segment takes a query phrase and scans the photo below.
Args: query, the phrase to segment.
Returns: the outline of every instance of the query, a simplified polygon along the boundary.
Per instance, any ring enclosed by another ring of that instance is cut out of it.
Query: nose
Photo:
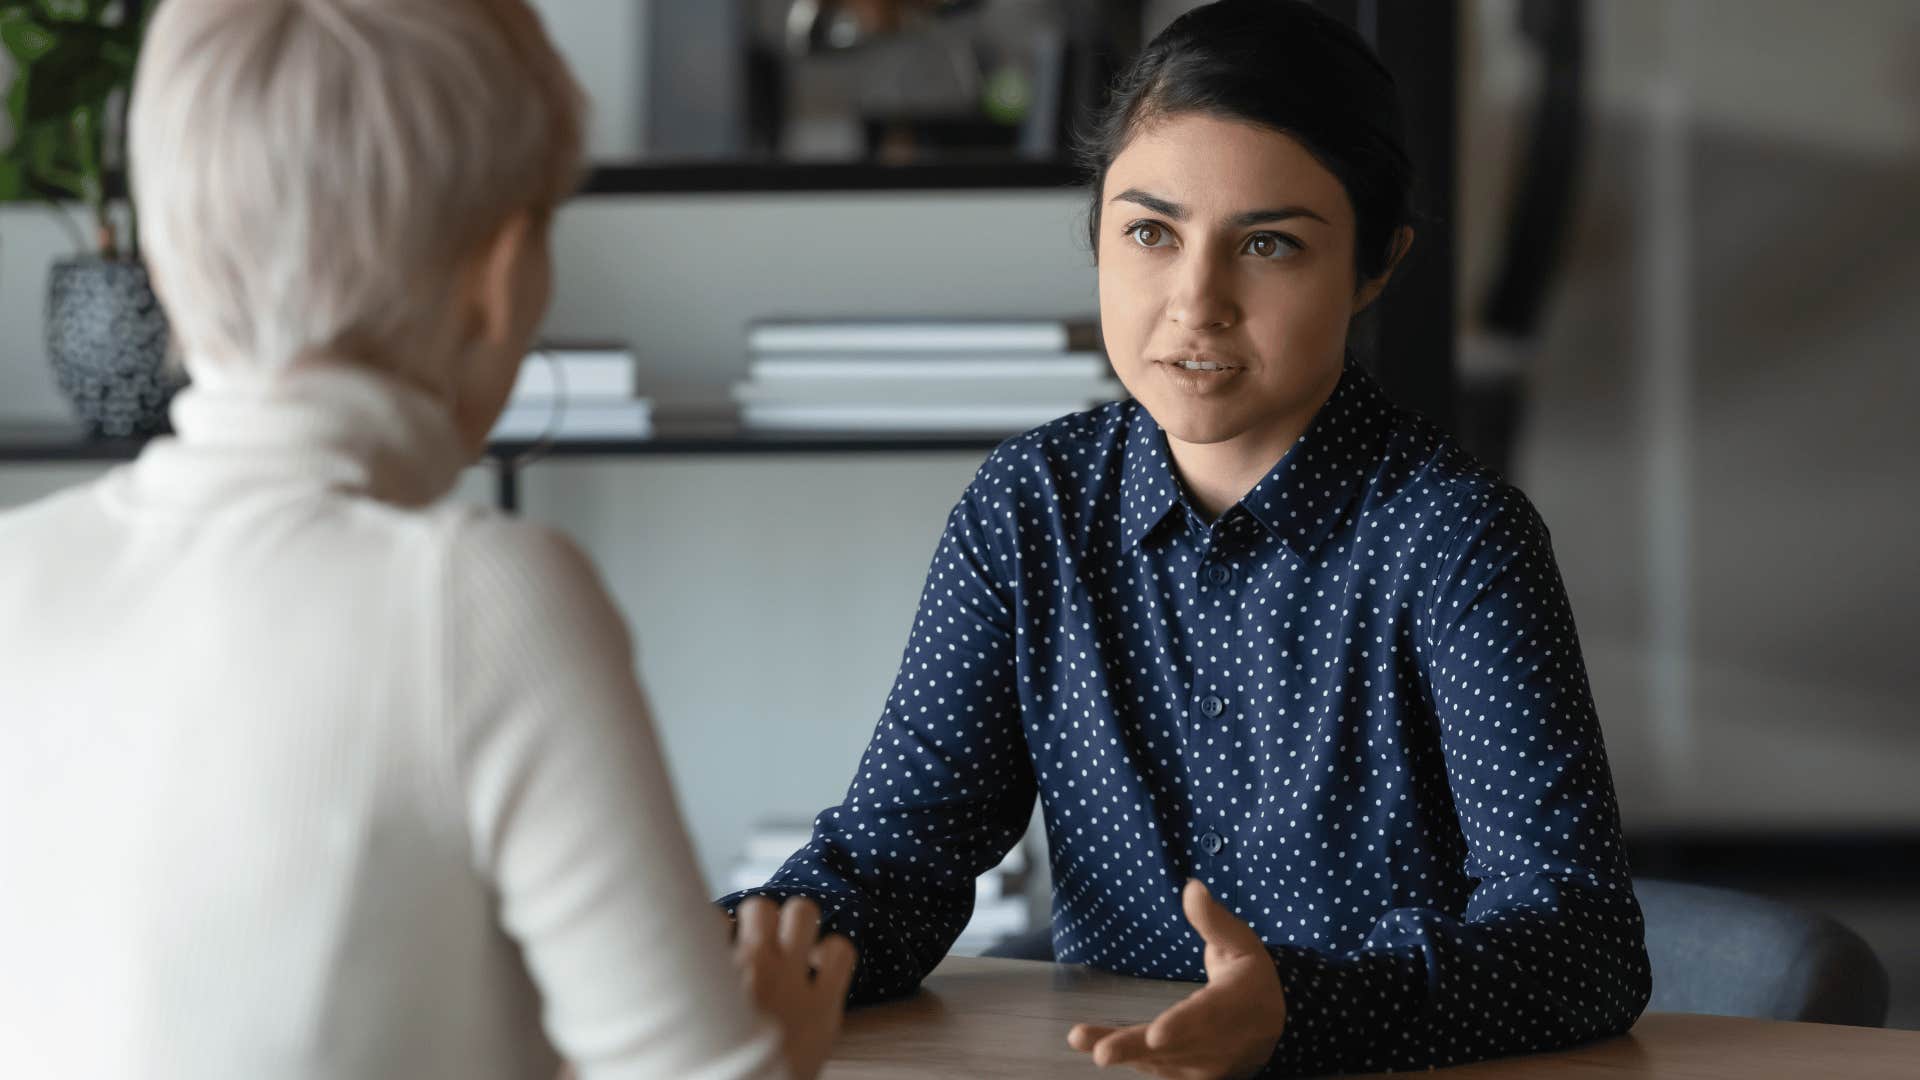
[[[1238,302],[1232,288],[1230,269],[1208,254],[1196,252],[1177,275],[1168,309],[1168,318],[1182,329],[1193,333],[1222,331],[1235,325],[1240,317]]]

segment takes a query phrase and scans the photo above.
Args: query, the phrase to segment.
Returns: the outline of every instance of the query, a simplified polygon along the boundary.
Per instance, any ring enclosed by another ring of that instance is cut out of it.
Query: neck
[[[447,403],[406,378],[351,362],[314,359],[276,372],[230,373],[200,380],[209,365],[196,364],[196,383],[176,397],[170,409],[177,436],[157,441],[141,459],[148,473],[161,480],[176,475],[192,482],[238,476],[361,491],[380,500],[405,506],[422,506],[443,497],[477,455],[458,432]]]
[[[1179,479],[1200,510],[1208,519],[1216,519],[1236,504],[1277,466],[1308,428],[1316,415],[1337,388],[1343,369],[1337,366],[1325,386],[1308,396],[1302,405],[1273,424],[1265,425],[1218,442],[1206,443],[1188,442],[1167,434],[1168,447]]]

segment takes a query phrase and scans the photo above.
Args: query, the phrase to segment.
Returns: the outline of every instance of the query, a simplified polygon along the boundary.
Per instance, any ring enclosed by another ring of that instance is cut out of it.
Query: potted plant
[[[92,249],[56,263],[49,273],[46,344],[57,382],[82,419],[99,435],[122,437],[149,434],[165,426],[166,404],[183,379],[168,361],[168,326],[138,255],[131,200],[125,200],[125,227],[116,220],[116,178],[125,171],[124,115],[144,23],[143,4],[129,0],[0,0],[0,42],[15,71],[3,105],[12,142],[0,131],[0,200],[44,200],[64,215],[70,202],[82,202],[92,218]]]

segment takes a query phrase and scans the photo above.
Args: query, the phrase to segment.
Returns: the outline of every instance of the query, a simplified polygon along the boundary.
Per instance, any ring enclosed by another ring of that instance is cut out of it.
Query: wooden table
[[[1071,966],[1008,960],[952,958],[941,964],[914,998],[852,1011],[825,1080],[917,1078],[1047,1078],[1144,1076],[1129,1069],[1100,1070],[1064,1043],[1067,1031],[1075,1022],[1138,1023],[1192,990],[1193,985],[1127,978]],[[1655,1012],[1644,1017],[1628,1035],[1565,1052],[1501,1060],[1439,1071],[1439,1075],[1467,1078],[1551,1077],[1555,1080],[1627,1080],[1634,1077],[1712,1080],[1816,1080],[1820,1078],[1920,1079],[1920,1033]]]

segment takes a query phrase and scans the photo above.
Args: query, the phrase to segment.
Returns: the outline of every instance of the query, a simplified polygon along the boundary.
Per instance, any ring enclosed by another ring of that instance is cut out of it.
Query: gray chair
[[[1889,996],[1888,975],[1869,945],[1851,930],[1827,916],[1743,892],[1656,879],[1636,879],[1634,887],[1646,917],[1647,943],[1653,971],[1651,1010],[1878,1027],[1885,1023]]]
[[[1646,940],[1653,971],[1652,1011],[1697,1013],[1879,1027],[1885,1022],[1889,990],[1887,974],[1870,947],[1857,934],[1826,916],[1742,892],[1656,879],[1637,879],[1634,888],[1646,917]],[[1049,930],[1041,930],[1005,939],[986,951],[988,957],[1049,961],[1054,958]]]

